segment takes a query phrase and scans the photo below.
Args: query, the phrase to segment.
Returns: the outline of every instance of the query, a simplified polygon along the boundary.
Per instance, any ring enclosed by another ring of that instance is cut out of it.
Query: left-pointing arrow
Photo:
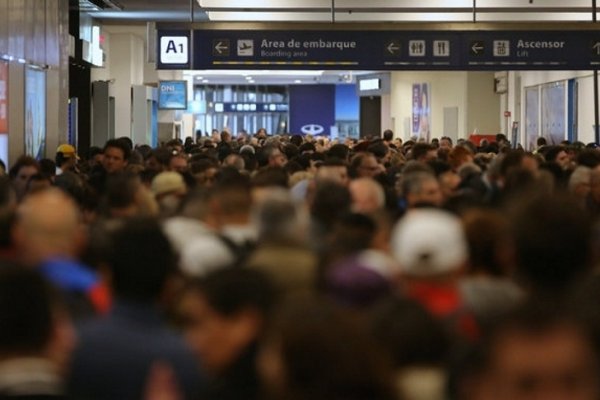
[[[220,54],[221,54],[226,50],[228,49],[228,46],[223,44],[220,40],[215,46],[215,50]]]
[[[400,48],[395,42],[391,42],[387,47],[387,51],[391,54],[395,54]]]

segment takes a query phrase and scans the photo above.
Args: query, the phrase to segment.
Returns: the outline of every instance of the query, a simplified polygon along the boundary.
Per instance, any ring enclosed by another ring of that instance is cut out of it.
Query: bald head
[[[367,214],[382,210],[385,205],[385,194],[381,185],[372,178],[359,178],[351,181],[349,187],[352,198],[352,207],[354,212]]]
[[[13,238],[18,251],[24,263],[30,265],[36,265],[45,260],[56,257],[65,258],[76,258],[81,247],[83,237],[78,208],[72,199],[58,189],[51,188],[30,195],[22,202],[17,211],[17,219],[13,233]]]

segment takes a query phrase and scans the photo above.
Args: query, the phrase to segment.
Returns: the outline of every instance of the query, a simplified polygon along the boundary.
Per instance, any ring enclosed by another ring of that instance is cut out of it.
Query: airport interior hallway
[[[600,223],[600,113],[598,75],[600,48],[596,1],[440,0],[408,1],[298,0],[0,0],[0,399],[287,400],[451,400],[600,399]]]

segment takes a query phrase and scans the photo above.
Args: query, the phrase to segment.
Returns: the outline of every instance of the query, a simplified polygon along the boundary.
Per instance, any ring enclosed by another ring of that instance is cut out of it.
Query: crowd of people
[[[428,143],[416,138],[403,142],[387,129],[381,137],[339,141],[300,135],[233,135],[225,129],[210,137],[175,139],[155,148],[120,137],[80,155],[72,145],[60,145],[53,160],[21,156],[0,180],[0,398],[43,399],[369,400],[600,399],[600,279],[597,270],[600,259],[600,151],[593,145],[565,142],[550,146],[541,138],[534,152],[513,148],[503,135],[477,144],[444,136]]]

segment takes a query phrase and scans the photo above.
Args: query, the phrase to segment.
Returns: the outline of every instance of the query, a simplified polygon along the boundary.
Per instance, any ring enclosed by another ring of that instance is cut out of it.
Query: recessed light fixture
[[[210,81],[208,79],[204,79],[203,78],[202,83],[207,83]]]
[[[294,83],[299,84],[302,82],[301,80],[297,79],[294,81]]]

